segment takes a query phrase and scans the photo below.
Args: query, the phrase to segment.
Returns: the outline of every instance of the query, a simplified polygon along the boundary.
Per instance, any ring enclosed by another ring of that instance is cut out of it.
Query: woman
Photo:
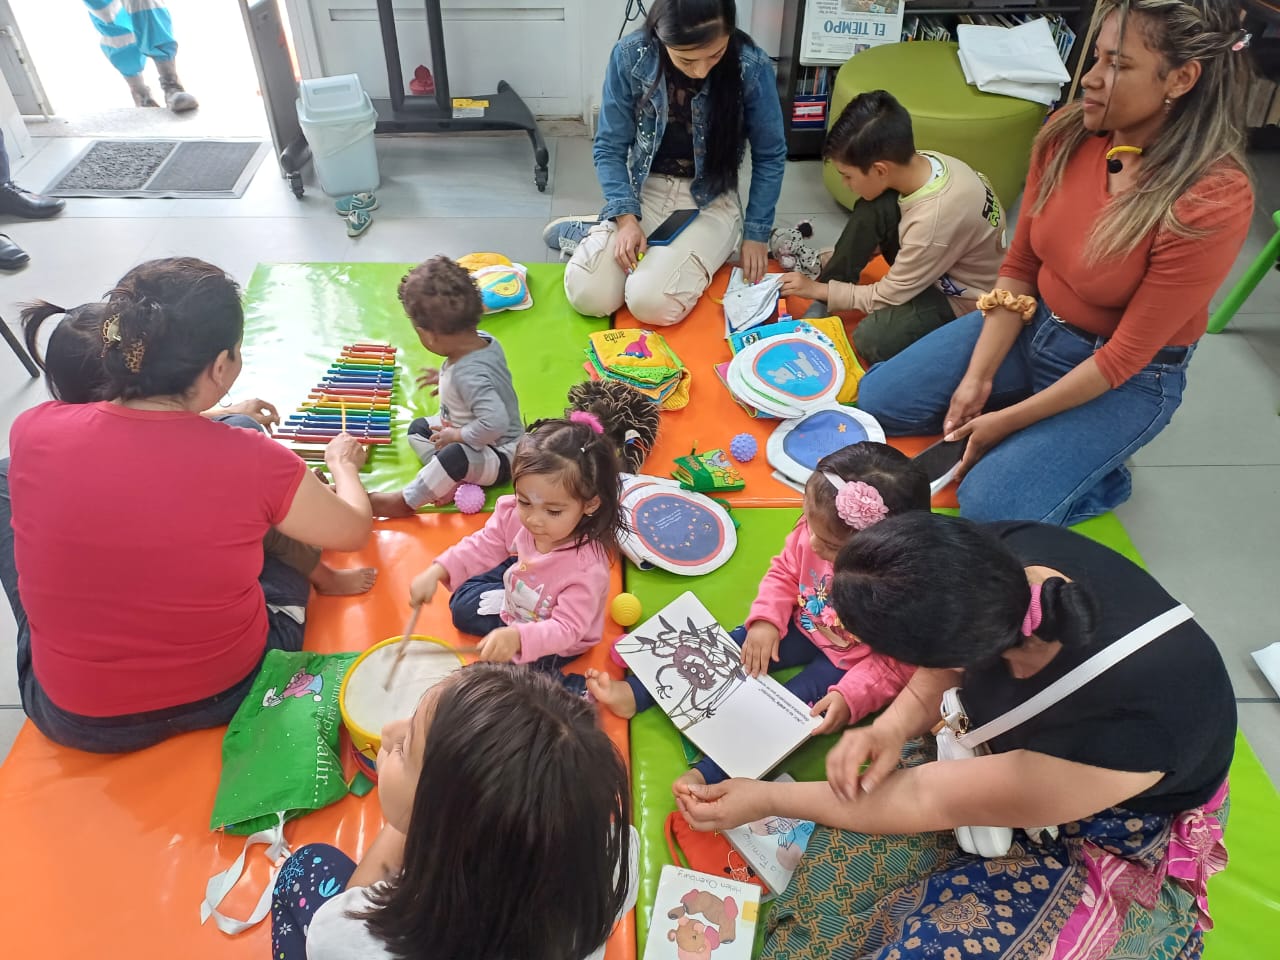
[[[243,315],[236,283],[222,271],[197,259],[173,259],[148,262],[130,272],[108,296],[99,335],[110,400],[94,404],[44,403],[18,416],[10,433],[11,461],[0,462],[0,577],[17,619],[18,679],[24,711],[55,742],[96,752],[123,752],[148,746],[177,733],[226,723],[238,707],[267,648],[300,649],[309,587],[305,576],[262,549],[264,536],[272,526],[288,537],[325,548],[351,550],[363,545],[371,529],[371,511],[357,474],[364,452],[350,436],[339,436],[326,451],[337,495],[308,471],[299,457],[257,430],[238,429],[199,416],[229,390],[240,372]]]
[[[641,324],[671,325],[685,318],[729,256],[739,249],[744,277],[753,284],[766,273],[767,245],[783,177],[786,148],[774,69],[767,55],[737,26],[734,0],[654,0],[642,28],[616,44],[608,64],[593,155],[605,202],[598,224],[572,219],[553,222],[544,234],[551,249],[574,250],[564,275],[568,301],[581,313],[608,317],[625,304]],[[646,238],[674,211],[697,208],[697,217],[670,244],[650,247]],[[751,184],[744,215],[738,192],[738,173],[748,142],[751,149]]]
[[[909,511],[862,531],[837,556],[831,598],[843,624],[877,652],[920,667],[909,685],[873,724],[848,732],[827,759],[828,784],[740,781],[686,789],[678,802],[695,828],[721,829],[771,814],[806,819],[839,829],[817,831],[791,887],[775,908],[769,955],[805,956],[804,944],[823,938],[833,958],[1076,958],[1088,956],[1198,957],[1201,930],[1210,925],[1203,882],[1226,862],[1220,836],[1236,725],[1235,702],[1226,670],[1212,640],[1188,618],[1038,714],[990,742],[991,754],[961,761],[927,762],[919,739],[938,723],[944,691],[959,685],[970,729],[999,717],[1141,625],[1178,606],[1155,580],[1121,555],[1068,530],[1029,522],[979,526],[959,518]],[[977,824],[1015,828],[1009,855],[990,859],[960,852],[952,828]],[[1057,835],[1035,831],[1031,825],[1058,825]]]
[[[1084,78],[1084,99],[1059,111],[1038,136],[1015,238],[993,293],[979,300],[980,310],[955,320],[869,372],[860,384],[859,403],[893,435],[943,433],[968,442],[958,496],[963,514],[977,520],[1027,519],[1067,525],[1110,510],[1130,497],[1131,480],[1123,462],[1164,428],[1181,402],[1187,364],[1207,324],[1207,306],[1245,241],[1253,206],[1237,112],[1244,62],[1237,4],[1223,0],[1101,0],[1095,62]]]

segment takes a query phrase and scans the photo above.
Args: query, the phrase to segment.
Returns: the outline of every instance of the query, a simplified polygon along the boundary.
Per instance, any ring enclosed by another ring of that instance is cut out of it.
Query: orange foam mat
[[[751,462],[738,466],[746,483],[743,490],[715,495],[738,507],[771,507],[800,505],[802,493],[775,479],[764,452],[767,439],[780,421],[752,418],[739,406],[715,372],[715,366],[732,358],[725,336],[722,300],[732,268],[725,266],[715,275],[712,284],[686,319],[674,327],[657,328],[692,374],[690,404],[678,411],[663,411],[658,441],[646,463],[645,472],[667,477],[677,457],[687,455],[694,446],[701,450],[727,447],[737,433],[748,432],[758,440],[759,453]],[[894,437],[887,442],[909,455],[914,456],[938,438],[926,437]],[[953,484],[934,497],[934,507],[958,507]],[[615,315],[614,327],[637,329],[640,325],[625,307]],[[888,268],[878,257],[863,275],[864,282],[871,282]],[[789,310],[797,317],[809,306],[808,300],[788,300]]]
[[[100,956],[161,960],[180,953],[185,960],[261,960],[270,954],[269,919],[238,937],[227,937],[211,923],[199,925],[199,909],[209,877],[227,868],[243,848],[243,837],[211,833],[209,819],[219,775],[223,728],[181,736],[137,754],[105,757],[57,747],[27,722],[0,770],[0,844],[9,867],[0,873],[6,954],[64,959]],[[404,629],[409,580],[445,548],[482,525],[487,515],[438,514],[379,523],[371,542],[361,552],[327,557],[336,566],[377,565],[380,579],[371,594],[354,598],[315,597],[309,610],[306,647],[323,652],[361,650]],[[327,842],[358,858],[382,827],[376,791],[364,798],[351,797],[287,824],[286,837],[294,850],[309,842]],[[250,852],[248,871],[220,908],[231,916],[246,917],[268,879],[269,866],[259,845]],[[456,639],[444,594],[423,611],[419,632]],[[629,914],[614,933],[607,952],[607,960],[635,960],[634,918]],[[622,676],[607,655],[619,629],[609,620],[605,640],[575,666],[607,667]],[[609,715],[601,722],[630,764],[627,723]],[[621,568],[615,567],[610,595],[621,590]]]

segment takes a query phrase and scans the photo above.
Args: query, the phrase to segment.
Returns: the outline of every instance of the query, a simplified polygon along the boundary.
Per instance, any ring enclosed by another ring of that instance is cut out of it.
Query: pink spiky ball
[[[478,485],[470,483],[465,483],[458,486],[454,495],[453,501],[458,510],[465,514],[473,514],[479,512],[484,506],[486,497],[483,488]]]

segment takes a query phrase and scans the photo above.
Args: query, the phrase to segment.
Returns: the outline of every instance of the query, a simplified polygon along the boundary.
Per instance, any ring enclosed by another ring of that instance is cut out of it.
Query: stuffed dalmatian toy
[[[816,279],[822,269],[818,252],[807,241],[813,236],[813,228],[808,220],[799,222],[795,227],[775,227],[771,233],[768,246],[770,255],[779,262],[784,271],[800,272],[811,279]]]

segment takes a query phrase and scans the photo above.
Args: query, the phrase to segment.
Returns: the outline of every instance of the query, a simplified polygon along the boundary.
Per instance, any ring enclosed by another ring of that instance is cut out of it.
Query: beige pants
[[[734,192],[725,192],[704,209],[668,246],[650,246],[634,272],[628,275],[614,259],[616,226],[611,220],[597,224],[579,244],[565,270],[564,286],[569,303],[580,313],[592,316],[610,316],[625,304],[640,323],[659,327],[681,322],[707,288],[713,275],[741,245],[742,223],[738,198]],[[642,211],[641,226],[648,234],[658,227],[674,210],[696,207],[686,179],[654,174],[646,179],[639,196]]]

